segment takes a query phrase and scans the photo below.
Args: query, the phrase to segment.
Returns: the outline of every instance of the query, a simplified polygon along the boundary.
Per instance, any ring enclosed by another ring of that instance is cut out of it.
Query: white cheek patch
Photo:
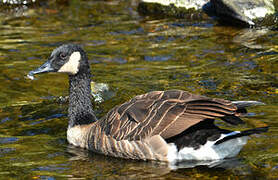
[[[81,59],[81,55],[80,52],[73,52],[70,57],[68,62],[63,65],[58,71],[59,72],[61,72],[71,74],[73,75],[77,73],[78,72],[79,64]]]

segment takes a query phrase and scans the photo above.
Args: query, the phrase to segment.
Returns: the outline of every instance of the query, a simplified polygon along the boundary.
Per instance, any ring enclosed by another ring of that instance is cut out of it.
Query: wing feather
[[[238,124],[239,120],[236,116],[237,107],[229,101],[218,99],[211,99],[203,96],[195,95],[179,90],[171,90],[167,91],[155,91],[141,95],[135,97],[129,101],[112,109],[107,115],[100,120],[101,126],[104,132],[108,135],[118,140],[138,140],[155,135],[159,135],[165,139],[172,137],[182,132],[188,128],[196,124],[205,119],[209,119],[220,118],[231,124]]]

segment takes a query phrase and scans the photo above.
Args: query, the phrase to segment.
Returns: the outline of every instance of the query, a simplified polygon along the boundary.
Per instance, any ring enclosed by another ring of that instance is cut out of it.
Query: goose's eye
[[[60,55],[59,55],[61,59],[66,59],[67,55],[64,53],[60,53]]]

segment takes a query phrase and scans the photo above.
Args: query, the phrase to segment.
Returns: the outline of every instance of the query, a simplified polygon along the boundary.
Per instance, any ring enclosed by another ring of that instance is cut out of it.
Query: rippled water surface
[[[264,29],[243,29],[220,25],[212,20],[162,19],[140,15],[137,11],[137,1],[83,1],[71,0],[58,3],[42,3],[41,6],[27,7],[20,9],[2,10],[0,18],[0,126],[0,177],[15,179],[19,177],[29,179],[91,178],[98,179],[139,179],[143,178],[170,179],[278,179],[278,173],[278,64],[278,32]],[[164,163],[152,162],[141,162],[107,157],[78,149],[68,145],[66,139],[67,117],[67,104],[59,101],[58,97],[66,97],[68,93],[68,81],[66,75],[48,74],[39,76],[33,81],[26,78],[26,74],[44,62],[54,47],[67,42],[75,42],[83,45],[88,53],[93,74],[93,81],[107,84],[110,89],[104,102],[95,102],[94,106],[99,118],[112,107],[128,100],[135,95],[155,90],[180,89],[213,97],[235,100],[255,100],[264,102],[266,105],[249,109],[250,113],[244,119],[247,123],[239,127],[234,127],[218,122],[229,129],[244,129],[267,125],[271,126],[268,133],[255,135],[243,149],[237,158],[225,162],[215,167],[185,164],[185,167],[171,172]]]

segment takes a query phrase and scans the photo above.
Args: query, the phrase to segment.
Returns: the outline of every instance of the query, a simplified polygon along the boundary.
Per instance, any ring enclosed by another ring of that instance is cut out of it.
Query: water
[[[67,2],[47,3],[37,6],[14,10],[2,10],[0,33],[0,168],[0,179],[58,179],[62,178],[99,179],[150,179],[240,179],[278,179],[278,172],[278,76],[278,31],[245,29],[222,26],[211,20],[169,19],[161,19],[140,15],[136,10],[138,1],[78,1],[72,0]],[[93,74],[93,81],[107,84],[110,88],[110,96],[103,103],[95,102],[94,106],[99,118],[115,105],[122,103],[136,95],[155,90],[180,89],[213,97],[234,100],[255,100],[263,102],[267,105],[251,108],[245,120],[247,124],[237,127],[229,126],[219,121],[216,123],[231,129],[244,129],[267,125],[271,127],[268,133],[255,135],[243,149],[237,158],[228,161],[214,167],[200,165],[196,166],[193,162],[183,165],[187,168],[170,171],[165,164],[156,162],[141,162],[107,157],[69,146],[66,140],[67,116],[67,103],[57,101],[57,97],[68,95],[68,81],[66,75],[48,74],[39,76],[33,81],[26,78],[27,73],[42,64],[54,48],[61,44],[71,42],[83,44],[88,54]]]

